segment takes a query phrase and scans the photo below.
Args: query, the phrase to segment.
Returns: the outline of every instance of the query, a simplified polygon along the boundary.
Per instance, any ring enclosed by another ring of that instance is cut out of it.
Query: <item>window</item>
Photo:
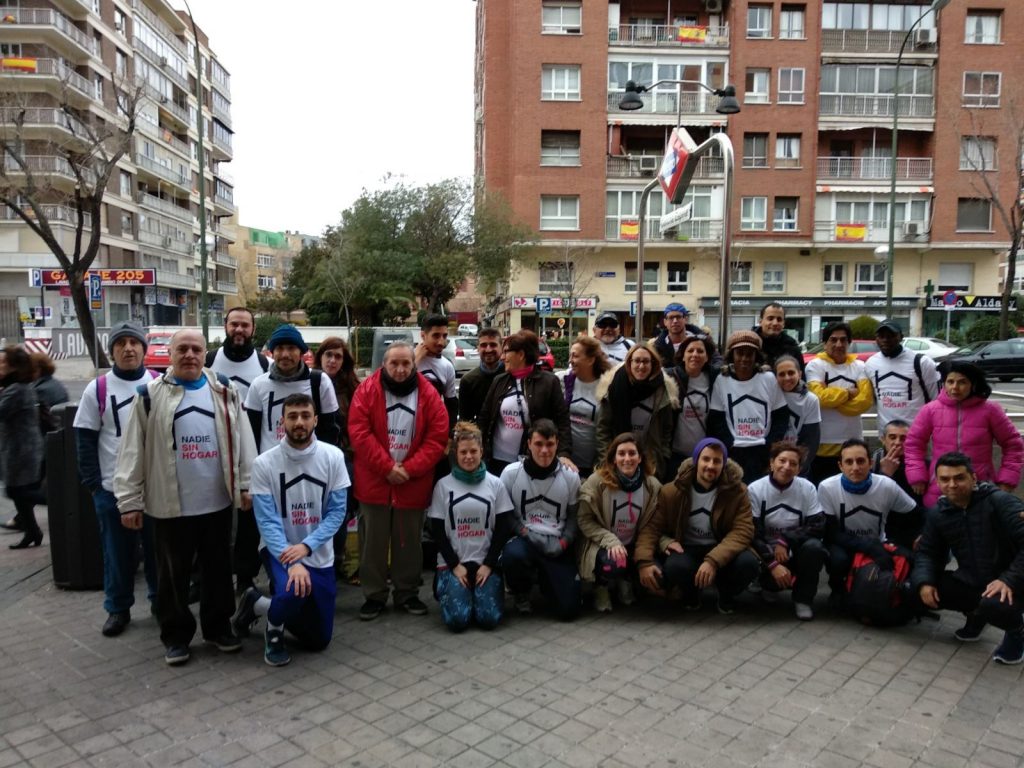
[[[132,179],[131,174],[122,170],[119,173],[119,192],[122,197],[131,197],[132,193]]]
[[[579,196],[541,196],[541,205],[540,230],[557,230],[570,231],[579,229]]]
[[[962,105],[966,107],[998,107],[1000,102],[1001,73],[991,72],[964,72]]]
[[[780,68],[779,75],[777,101],[783,103],[800,104],[804,103],[804,68]]]
[[[803,39],[805,36],[805,6],[787,5],[783,5],[780,14],[780,22],[779,35],[780,39]]]
[[[825,64],[820,68],[820,113],[828,115],[840,115],[859,116],[867,114],[879,116],[892,114],[894,102],[892,95],[895,78],[895,67],[887,65],[845,64]],[[930,67],[903,65],[900,70],[899,104],[901,116],[932,117],[934,113],[934,69]]]
[[[971,289],[972,269],[972,263],[940,263],[937,290],[942,292],[950,290],[967,292]]]
[[[544,292],[571,292],[573,281],[573,262],[543,262],[538,265],[538,290]]]
[[[102,102],[104,89],[103,84],[103,79],[102,75],[97,74],[94,78],[94,98]]]
[[[276,278],[272,276],[258,275],[257,278],[257,285],[260,290],[271,290],[275,288],[276,284]]]
[[[797,168],[801,166],[800,151],[800,134],[778,134],[776,138],[775,168]]]
[[[20,43],[0,43],[0,56],[7,57],[21,57],[22,47]]]
[[[785,263],[778,263],[768,262],[764,264],[762,274],[762,288],[765,293],[778,293],[785,292],[786,272],[786,267]]]
[[[799,197],[776,197],[774,202],[773,219],[773,229],[776,231],[796,231],[798,228],[798,213]]]
[[[965,27],[965,43],[994,45],[1000,43],[1001,21],[1001,15],[999,11],[989,12],[973,10],[967,12]]]
[[[546,166],[580,166],[580,131],[565,131],[541,130],[541,157],[540,164]]]
[[[115,7],[113,14],[114,24],[115,30],[122,34],[123,36],[126,35],[126,17],[123,11]]]
[[[741,201],[741,230],[750,231],[762,231],[766,229],[766,219],[767,197],[759,196],[752,197],[743,197]]]
[[[121,214],[121,230],[122,236],[132,236],[133,232],[133,217],[130,212],[122,211]]]
[[[741,261],[732,263],[731,268],[732,289],[736,292],[750,292],[752,289],[752,263],[748,261]]]
[[[667,262],[667,279],[666,290],[670,292],[689,292],[689,262]]]
[[[846,288],[845,279],[845,264],[839,263],[824,263],[823,280],[823,292],[828,293],[836,293],[845,292]]]
[[[762,133],[744,133],[744,148],[742,165],[746,168],[763,168],[768,167],[767,156],[768,134]]]
[[[856,276],[854,290],[860,292],[884,292],[886,285],[886,265],[882,263],[858,263],[856,266]]]
[[[115,49],[115,72],[120,75],[127,75],[127,65],[128,59],[127,55],[119,49]]]
[[[274,256],[271,254],[257,253],[257,267],[262,268],[273,268],[274,264]]]
[[[961,138],[959,170],[971,170],[975,171],[988,170],[996,170],[996,142],[995,137],[965,136]]]
[[[542,70],[542,100],[580,100],[580,67],[576,65],[543,65]]]
[[[549,34],[581,34],[581,3],[564,3],[544,2],[542,6],[542,33]]]
[[[748,68],[746,72],[744,103],[769,103],[769,91],[770,69]]]
[[[771,24],[771,6],[761,5],[752,5],[748,7],[747,18],[747,38],[770,38],[772,29]]]
[[[991,208],[990,201],[986,199],[960,198],[958,201],[956,231],[967,231],[986,232],[991,231]]]
[[[644,265],[644,290],[654,292],[659,290],[658,282],[660,266],[659,262],[649,262],[645,260]],[[624,291],[628,293],[636,291],[637,271],[637,262],[625,262],[625,278]]]

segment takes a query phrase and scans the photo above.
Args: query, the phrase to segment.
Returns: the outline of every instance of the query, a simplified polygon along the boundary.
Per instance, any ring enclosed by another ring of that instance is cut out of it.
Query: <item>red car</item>
[[[553,371],[555,366],[555,358],[549,347],[544,340],[539,340],[539,346],[540,354],[538,360],[538,364],[544,369],[548,371]]]
[[[146,337],[147,341],[147,349],[145,354],[143,363],[146,368],[159,371],[166,371],[170,364],[170,359],[169,346],[172,334],[167,332],[159,332],[157,333],[147,333]]]
[[[876,341],[873,339],[855,339],[849,344],[848,353],[856,354],[857,360],[866,361],[870,356],[879,351]],[[805,364],[824,351],[824,343],[820,343],[808,349],[803,355],[803,359]]]
[[[314,366],[314,360],[315,356],[313,350],[309,350],[302,355],[302,359],[311,370]],[[273,355],[271,351],[264,346],[263,351],[264,356],[273,362]]]

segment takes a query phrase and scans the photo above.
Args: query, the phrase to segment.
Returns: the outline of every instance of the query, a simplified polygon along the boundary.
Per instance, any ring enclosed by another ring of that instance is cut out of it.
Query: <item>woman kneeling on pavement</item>
[[[628,606],[634,602],[633,580],[635,576],[633,553],[637,530],[652,518],[661,485],[652,473],[652,462],[641,454],[636,436],[631,432],[618,435],[609,446],[600,467],[581,487],[578,515],[581,543],[579,550],[579,570],[582,580],[596,582],[594,593],[596,610],[609,613],[612,609],[610,587],[614,585],[620,604]]]
[[[440,604],[442,619],[448,628],[457,633],[466,629],[473,618],[482,629],[493,629],[503,616],[504,591],[501,576],[495,571],[502,547],[511,534],[513,505],[507,490],[500,479],[488,473],[483,460],[482,433],[471,422],[459,422],[455,427],[452,445],[456,460],[451,472],[436,484],[427,514],[432,537],[439,548],[435,587],[435,595]]]

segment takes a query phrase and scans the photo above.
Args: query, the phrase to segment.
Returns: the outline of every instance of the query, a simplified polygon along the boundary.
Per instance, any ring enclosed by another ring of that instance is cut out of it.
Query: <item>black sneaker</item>
[[[188,646],[171,646],[166,649],[165,657],[165,661],[168,665],[175,666],[182,665],[188,662],[190,658],[190,652]]]
[[[725,615],[730,615],[734,613],[736,605],[734,597],[729,597],[719,594],[717,604],[717,609],[720,614]]]
[[[213,638],[204,638],[205,642],[212,644],[220,651],[226,653],[232,653],[239,652],[242,647],[240,639],[232,634],[226,633]]]
[[[236,611],[231,619],[232,630],[237,637],[248,637],[252,626],[258,621],[258,617],[255,613],[254,606],[262,595],[255,587],[250,586],[240,597]]]
[[[997,648],[992,657],[997,663],[1008,665],[1015,665],[1024,662],[1024,629],[1017,629],[1010,631],[1005,631],[1003,640]]]
[[[291,658],[284,641],[284,631],[280,629],[272,629],[268,626],[265,632],[265,648],[264,659],[266,664],[277,667],[284,666],[290,663]]]
[[[412,596],[403,602],[401,606],[406,612],[412,615],[422,616],[428,614],[428,607],[416,596]]]
[[[384,602],[372,599],[367,599],[359,610],[359,620],[368,621],[376,619],[386,607]]]
[[[954,632],[954,637],[961,642],[969,643],[978,641],[987,623],[972,614],[967,616],[964,626]]]
[[[126,628],[130,621],[130,613],[126,611],[110,613],[101,630],[102,634],[107,637],[114,637],[120,635]]]

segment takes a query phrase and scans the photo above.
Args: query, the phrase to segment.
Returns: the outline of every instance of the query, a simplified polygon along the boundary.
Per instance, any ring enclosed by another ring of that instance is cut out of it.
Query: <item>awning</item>
[[[837,192],[850,193],[860,193],[889,194],[891,191],[891,184],[879,185],[816,185],[817,193],[833,193]],[[901,186],[898,181],[896,189],[898,194],[916,193],[923,194],[927,194],[934,193],[934,186],[918,186],[914,187],[903,185]]]

